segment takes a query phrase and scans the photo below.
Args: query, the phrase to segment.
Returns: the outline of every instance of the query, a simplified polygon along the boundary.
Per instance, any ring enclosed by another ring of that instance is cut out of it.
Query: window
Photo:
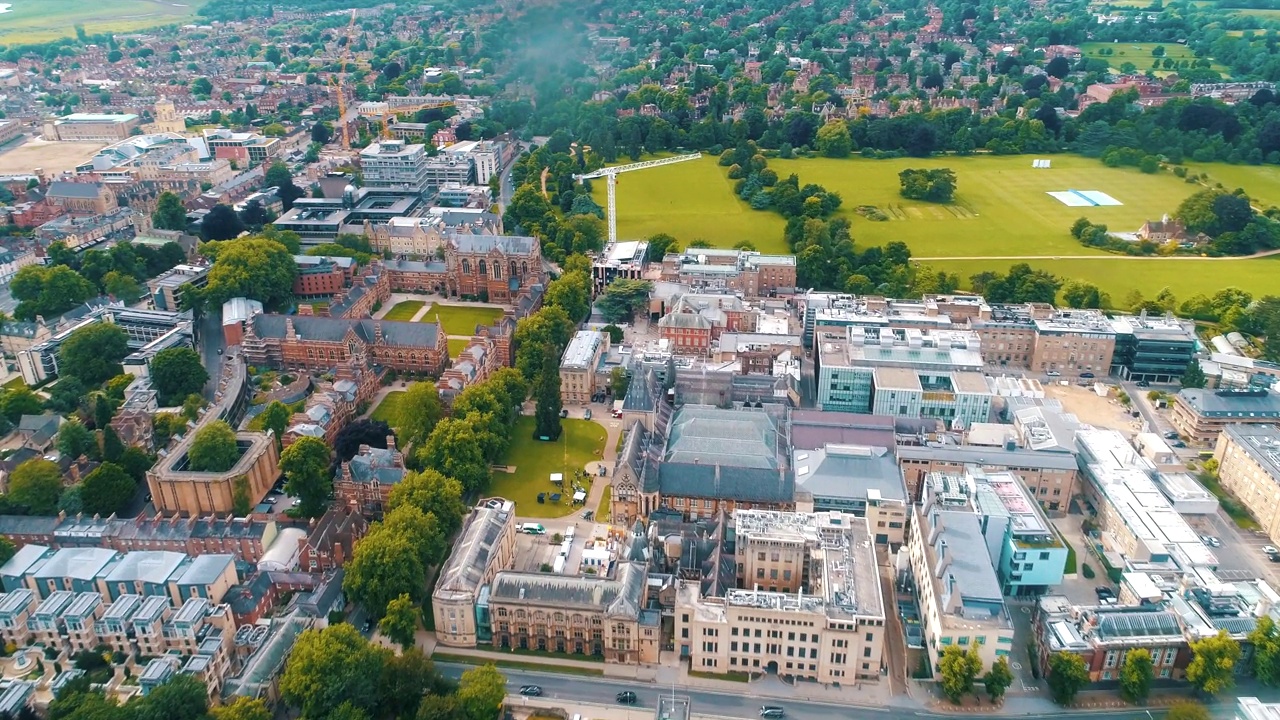
[[[1040,553],[1040,555],[1039,559],[1042,560],[1047,560],[1049,559],[1050,553],[1046,551]]]

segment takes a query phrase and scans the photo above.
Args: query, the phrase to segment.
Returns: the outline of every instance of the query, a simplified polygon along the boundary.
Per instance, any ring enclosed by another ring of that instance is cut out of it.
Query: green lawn
[[[533,439],[534,419],[526,416],[519,419],[513,431],[511,446],[501,464],[516,467],[515,473],[493,472],[489,494],[514,501],[517,505],[517,514],[523,517],[553,518],[570,514],[576,509],[570,504],[571,494],[569,483],[575,470],[581,469],[588,463],[601,457],[607,433],[602,426],[590,421],[570,419],[562,420],[564,431],[557,442],[544,442]],[[539,492],[551,493],[561,491],[563,496],[559,504],[537,503],[536,497]],[[563,473],[566,481],[564,492],[549,482],[550,473]]]
[[[609,522],[611,518],[611,504],[612,486],[609,485],[604,488],[602,496],[594,515],[596,520],[600,522]]]
[[[782,176],[797,173],[802,183],[813,182],[840,193],[844,201],[840,213],[853,222],[852,234],[858,246],[880,245],[897,240],[908,243],[914,256],[931,257],[1021,255],[1044,256],[1106,254],[1079,244],[1068,232],[1073,221],[1082,216],[1117,230],[1137,230],[1143,222],[1173,212],[1181,201],[1199,188],[1168,173],[1145,175],[1134,169],[1111,169],[1095,159],[1066,155],[1051,156],[1052,169],[1032,169],[1033,155],[1014,156],[937,157],[924,159],[902,158],[886,160],[834,159],[770,160],[770,166]],[[906,200],[899,196],[899,173],[906,168],[950,168],[957,174],[956,200],[951,206]],[[1102,190],[1124,204],[1120,206],[1068,207],[1046,193],[1071,190]],[[895,219],[876,223],[860,217],[853,208],[872,204]]]
[[[503,309],[499,307],[471,306],[452,305],[436,303],[425,312],[420,321],[425,322],[434,322],[438,317],[447,335],[465,336],[469,339],[474,333],[477,325],[491,325],[503,315]]]
[[[374,410],[370,417],[374,420],[378,420],[386,422],[390,425],[394,426],[396,422],[400,404],[406,391],[394,391],[389,393],[385,397]]]
[[[383,319],[391,321],[411,321],[420,309],[426,305],[426,301],[416,300],[406,300],[398,303],[386,313]]]
[[[470,341],[470,339],[456,338],[450,338],[447,340],[449,357],[454,358],[458,357],[461,352],[466,348]]]
[[[733,194],[734,181],[728,179],[726,169],[718,166],[716,158],[707,156],[701,160],[648,169],[620,175],[617,186],[618,232],[620,239],[641,239],[657,233],[668,233],[676,237],[684,248],[694,240],[707,240],[712,246],[729,248],[741,240],[749,240],[763,253],[789,253],[783,239],[784,219],[774,212],[753,210]],[[593,186],[593,197],[602,207],[607,205],[606,184],[598,179]]]
[[[1079,279],[1095,283],[1103,290],[1111,294],[1113,303],[1121,303],[1130,290],[1137,289],[1146,297],[1154,297],[1164,287],[1171,287],[1180,301],[1197,294],[1211,295],[1226,286],[1235,286],[1257,295],[1275,292],[1280,271],[1280,258],[1274,257],[1252,260],[1219,260],[1125,259],[1103,260],[1073,259],[1038,259],[1027,262],[1034,268],[1047,270],[1066,280]],[[987,270],[1004,272],[1017,261],[1001,260],[936,260],[926,263],[936,269],[957,273],[966,287],[971,275]]]
[[[1086,57],[1107,60],[1113,68],[1118,69],[1126,62],[1132,62],[1140,73],[1152,68],[1153,63],[1157,58],[1151,54],[1158,45],[1165,49],[1165,54],[1158,59],[1162,61],[1166,57],[1175,61],[1193,61],[1197,59],[1193,51],[1186,46],[1175,43],[1141,43],[1123,42],[1119,43],[1099,42],[1089,42],[1079,45]],[[1229,69],[1215,62],[1210,69],[1228,75]],[[1113,54],[1103,55],[1100,51],[1104,48],[1111,50]],[[1164,74],[1171,71],[1158,70],[1156,74]]]
[[[40,43],[63,37],[75,37],[73,25],[82,24],[88,34],[104,32],[129,32],[168,24],[183,23],[193,19],[202,3],[198,0],[183,3],[154,0],[114,0],[96,3],[83,0],[9,0],[10,10],[0,15],[0,44]]]
[[[1203,173],[1209,175],[1208,184],[1212,186],[1220,182],[1229,193],[1242,187],[1256,205],[1264,209],[1269,206],[1280,206],[1280,167],[1272,165],[1234,165],[1223,163],[1192,163],[1188,165],[1188,172],[1199,174]]]
[[[19,374],[4,383],[2,387],[9,389],[16,389],[26,387],[25,382],[20,374]]]

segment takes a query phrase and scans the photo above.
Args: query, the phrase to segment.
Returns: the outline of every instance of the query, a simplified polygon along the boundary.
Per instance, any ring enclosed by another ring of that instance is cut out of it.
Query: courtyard
[[[556,518],[568,515],[581,508],[572,505],[572,485],[576,471],[602,458],[606,437],[606,428],[592,421],[569,419],[562,419],[563,433],[557,442],[545,442],[533,439],[534,419],[525,415],[517,421],[506,456],[494,469],[488,494],[515,501],[517,516],[536,518]],[[562,487],[551,484],[549,476],[554,473],[562,473],[564,480]],[[592,478],[576,481],[589,495]],[[559,504],[550,502],[549,495],[558,492],[562,494]],[[538,493],[546,493],[545,503],[537,503]]]

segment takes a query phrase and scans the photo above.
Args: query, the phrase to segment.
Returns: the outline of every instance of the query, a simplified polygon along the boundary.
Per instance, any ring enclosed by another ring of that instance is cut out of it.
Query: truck
[[[541,535],[545,534],[545,529],[540,523],[522,523],[520,526],[519,531],[526,534]]]

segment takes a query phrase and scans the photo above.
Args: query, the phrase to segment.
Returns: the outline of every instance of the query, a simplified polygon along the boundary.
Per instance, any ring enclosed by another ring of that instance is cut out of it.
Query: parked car
[[[1171,431],[1167,431],[1163,434],[1163,438],[1172,440],[1180,438],[1178,432],[1172,430]]]
[[[1095,595],[1100,599],[1111,597],[1114,597],[1114,592],[1109,586],[1099,586],[1095,588]]]
[[[1083,379],[1092,379],[1095,377],[1094,373],[1088,372],[1083,372],[1085,373],[1080,373],[1079,377]]]
[[[587,420],[591,420],[592,416],[592,412],[589,408],[584,411],[584,419]]]
[[[1139,380],[1136,384],[1137,387],[1142,388],[1146,388],[1150,387],[1150,383],[1145,380]]]
[[[1280,551],[1275,546],[1267,545],[1262,547],[1262,551],[1269,556],[1273,556],[1280,555]]]
[[[1051,370],[1046,372],[1046,376],[1049,377],[1059,377],[1061,374],[1061,372]]]
[[[761,707],[760,714],[761,717],[770,718],[781,718],[785,716],[785,713],[782,707],[766,705]]]
[[[1171,446],[1174,448],[1182,449],[1187,447],[1186,443],[1180,440],[1176,440],[1171,443]]]
[[[621,418],[623,413],[619,410],[614,410],[612,413],[612,417],[615,418]]]
[[[624,704],[635,704],[637,701],[637,697],[635,693],[631,691],[624,691],[616,694],[616,702]]]
[[[1202,543],[1209,547],[1214,548],[1221,548],[1221,542],[1218,538],[1211,536],[1201,536]]]
[[[520,688],[520,693],[521,695],[537,697],[543,694],[542,687],[535,685],[525,685]]]

